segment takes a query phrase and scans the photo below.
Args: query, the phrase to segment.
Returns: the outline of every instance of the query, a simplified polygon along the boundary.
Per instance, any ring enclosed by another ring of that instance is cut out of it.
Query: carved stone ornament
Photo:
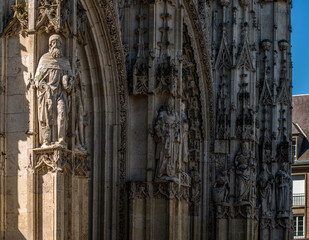
[[[156,89],[154,90],[156,94],[160,95],[169,94],[173,96],[176,96],[177,92],[178,72],[175,63],[171,61],[170,57],[166,57],[166,58],[163,62],[159,64],[157,71],[156,78]]]
[[[51,172],[62,172],[66,169],[68,172],[77,176],[87,177],[90,169],[89,164],[88,155],[86,154],[76,153],[69,150],[60,146],[58,147],[39,148],[33,150],[33,157],[34,161],[33,164],[33,168],[42,173]]]
[[[189,187],[185,186],[180,186],[176,183],[170,182],[155,182],[148,184],[149,183],[139,182],[130,182],[129,185],[129,198],[130,200],[139,199],[154,198],[152,199],[164,199],[169,200],[174,199],[179,201],[182,200],[189,202]]]
[[[138,38],[137,48],[138,48],[136,57],[136,61],[133,67],[133,94],[136,95],[143,94],[141,95],[146,95],[148,92],[148,61],[146,56],[145,49],[144,36],[147,31],[146,28],[143,27],[143,23],[146,17],[147,16],[142,13],[142,5],[141,3],[139,13],[136,18],[138,22],[138,28],[136,31]]]
[[[176,97],[178,87],[177,82],[178,84],[178,71],[176,67],[175,60],[172,59],[170,55],[170,49],[174,46],[169,40],[169,36],[171,33],[171,29],[169,26],[169,21],[173,18],[168,12],[168,6],[171,2],[164,0],[164,13],[161,14],[162,22],[162,27],[160,28],[161,34],[161,40],[158,44],[160,48],[160,54],[159,63],[157,68],[156,79],[156,88],[154,91],[155,93],[160,95],[169,94]]]
[[[87,17],[86,12],[82,5],[79,1],[76,1],[76,29],[73,29],[73,19],[75,19],[73,16],[73,1],[65,0],[39,0],[39,4],[37,10],[38,18],[37,16],[36,29],[40,32],[45,32],[47,33],[52,32],[61,33],[67,36],[71,33],[75,34],[80,44],[83,44],[85,41],[87,22]]]
[[[253,136],[254,120],[254,112],[251,106],[250,105],[250,94],[248,91],[248,83],[245,82],[244,79],[246,76],[246,74],[242,74],[241,79],[242,77],[242,82],[239,84],[240,88],[240,90],[238,94],[238,100],[240,107],[240,111],[238,117],[237,115],[236,124],[236,134],[239,139],[244,139],[251,140]]]
[[[70,1],[64,0],[65,1],[51,0],[40,0],[39,2],[38,13],[38,18],[36,26],[39,31],[42,32],[46,32],[48,33],[53,31],[55,32],[59,32],[63,28],[64,24],[68,18],[70,9],[69,2]]]
[[[18,1],[16,1],[16,4],[11,6],[11,8],[14,12],[13,18],[7,25],[4,30],[2,34],[8,37],[14,36],[15,35],[19,32],[23,35],[27,35],[28,33],[28,6],[26,2],[22,0]]]

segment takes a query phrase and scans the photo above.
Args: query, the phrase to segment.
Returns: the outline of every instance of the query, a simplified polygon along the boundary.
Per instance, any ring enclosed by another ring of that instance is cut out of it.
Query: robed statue
[[[288,162],[287,164],[286,162],[282,164],[282,169],[278,170],[278,171],[276,175],[276,188],[277,200],[276,198],[277,206],[277,210],[279,215],[282,216],[289,216],[290,212],[290,197],[292,185],[292,181],[291,177],[288,172]]]
[[[236,196],[239,203],[243,203],[248,204],[251,202],[252,198],[254,195],[255,173],[255,167],[254,160],[252,156],[252,154],[249,148],[249,144],[247,142],[243,142],[241,146],[241,151],[237,154],[235,158],[236,176]]]
[[[156,174],[156,178],[165,180],[174,181],[179,181],[179,179],[176,168],[178,164],[180,151],[181,135],[181,125],[180,120],[176,111],[175,112],[174,98],[169,98],[167,103],[165,107],[160,109],[158,116],[156,120],[154,129],[155,139],[157,143],[156,154],[157,167]]]
[[[68,59],[64,58],[62,52],[62,40],[60,35],[54,34],[49,39],[49,51],[41,57],[35,76],[35,83],[37,88],[38,106],[39,136],[40,144],[44,147],[54,144],[57,144],[66,147],[67,146],[66,139],[68,124],[68,116],[70,109],[70,93],[72,89],[73,81],[72,70]]]
[[[266,164],[265,161],[262,165],[262,169],[259,175],[258,180],[259,190],[261,201],[261,208],[262,216],[271,216],[271,212],[272,194],[272,188],[274,180],[272,175],[268,168],[267,162]]]

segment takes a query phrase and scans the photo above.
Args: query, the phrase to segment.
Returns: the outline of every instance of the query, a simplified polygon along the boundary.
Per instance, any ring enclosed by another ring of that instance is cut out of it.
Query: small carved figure
[[[187,167],[186,166],[189,161],[189,157],[188,142],[188,129],[189,131],[188,120],[185,111],[186,106],[185,105],[182,101],[181,106],[181,123],[182,129],[181,134],[182,132],[181,143],[181,154],[178,156],[180,157],[179,162],[181,164],[180,168],[181,180],[181,184],[186,186],[190,186],[191,180],[189,175],[186,171]]]
[[[188,133],[189,129],[188,120],[185,111],[185,104],[183,103],[181,103],[182,125],[182,160],[183,163],[188,163],[188,153],[189,155],[188,146]]]
[[[290,202],[290,189],[292,186],[292,180],[290,176],[287,171],[288,171],[288,163],[283,163],[282,166],[282,170],[279,170],[276,175],[276,180],[277,204],[277,208],[279,215],[285,216],[289,216]]]
[[[230,190],[229,183],[228,174],[227,170],[223,170],[218,176],[215,183],[213,191],[213,196],[214,202],[218,204],[222,203],[226,203],[228,202],[229,194],[229,188]]]
[[[80,60],[77,60],[76,64],[76,68],[75,79],[76,79],[75,86],[74,91],[75,89],[75,94],[76,120],[75,124],[76,128],[76,142],[75,146],[77,150],[82,151],[86,151],[85,148],[85,136],[84,131],[85,123],[84,119],[86,114],[84,110],[84,105],[82,92],[81,85],[81,79],[80,64]]]
[[[35,77],[35,83],[38,90],[38,115],[40,135],[40,142],[43,148],[44,147],[53,143],[57,143],[62,146],[66,147],[67,144],[65,140],[67,132],[68,120],[68,116],[70,109],[70,93],[72,88],[73,82],[72,70],[68,59],[64,58],[62,54],[62,40],[60,35],[55,34],[50,37],[49,42],[49,52],[42,56],[39,62]]]
[[[271,210],[272,192],[272,188],[273,180],[274,180],[272,175],[268,168],[267,164],[265,163],[262,164],[262,169],[260,173],[258,178],[258,182],[260,189],[259,189],[261,200],[261,207],[262,215],[265,216],[271,216]]]
[[[251,199],[254,194],[254,190],[255,174],[255,167],[251,152],[249,149],[249,145],[247,142],[243,142],[241,146],[241,150],[237,155],[235,159],[236,173],[236,196],[239,203],[250,203]]]
[[[176,164],[178,165],[180,151],[181,135],[181,126],[178,115],[175,111],[174,99],[169,97],[167,104],[165,108],[161,109],[156,120],[154,129],[155,131],[155,140],[157,143],[156,154],[157,166],[156,177],[160,179],[175,181],[179,180],[176,174]]]
[[[191,203],[192,201],[194,205],[198,205],[200,201],[201,191],[201,178],[198,169],[195,167],[193,167],[190,174],[192,183],[191,188]]]

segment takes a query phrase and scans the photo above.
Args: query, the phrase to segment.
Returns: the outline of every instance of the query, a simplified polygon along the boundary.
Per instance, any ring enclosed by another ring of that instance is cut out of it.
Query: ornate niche
[[[22,0],[18,1],[16,1],[16,4],[10,6],[14,14],[8,17],[8,22],[5,26],[4,31],[3,29],[2,35],[9,37],[16,36],[20,32],[23,36],[27,36],[28,32],[28,5],[26,1]]]
[[[81,63],[85,63],[82,53],[86,30],[86,17],[85,12],[78,1],[63,1],[43,0],[38,2],[36,23],[37,37],[36,43],[39,47],[34,48],[33,56],[36,56],[37,62],[29,90],[31,110],[30,115],[32,130],[29,136],[33,143],[31,150],[31,166],[34,177],[34,185],[38,194],[33,196],[35,203],[38,207],[35,214],[35,219],[42,217],[43,224],[37,230],[44,232],[44,226],[51,225],[51,213],[45,210],[45,206],[49,205],[55,209],[57,227],[62,225],[59,219],[63,218],[65,223],[70,222],[73,226],[77,224],[77,219],[87,224],[87,217],[82,212],[88,209],[88,181],[90,166],[86,137],[87,127],[87,111],[84,84],[87,80],[82,77],[88,76],[82,73]],[[66,231],[65,227],[58,227],[57,232],[64,234],[65,238],[71,238],[72,231]],[[86,224],[81,231],[85,236],[89,233]],[[80,203],[83,208],[75,209]],[[61,202],[64,196],[68,201]],[[49,198],[53,200],[52,204],[48,202]],[[54,203],[58,204],[56,209]]]
[[[181,90],[180,99],[175,98],[170,91],[168,99],[165,104],[159,110],[154,123],[154,138],[156,145],[156,152],[155,157],[157,165],[156,167],[155,180],[164,180],[177,182],[185,186],[191,186],[192,190],[192,202],[197,205],[199,204],[199,189],[200,185],[199,166],[203,137],[200,96],[199,83],[194,56],[193,48],[191,46],[190,38],[184,24],[183,45],[183,54],[181,58],[183,66],[182,71],[183,75],[181,83]],[[175,109],[179,101],[180,110],[179,112]],[[164,157],[168,151],[170,153],[168,157]]]
[[[77,0],[76,7],[76,13],[73,12],[74,6],[73,7],[74,1],[62,0],[64,1],[52,0],[39,0],[37,10],[36,30],[41,33],[54,33],[52,32],[61,33],[68,38],[70,33],[74,33],[77,37],[80,44],[84,43],[85,39],[86,32],[87,20],[86,12],[81,3]]]
[[[53,171],[57,170],[62,170],[62,162],[59,167],[58,161],[63,162],[65,159],[58,160],[52,157],[42,158],[46,151],[54,151],[54,155],[63,156],[56,153],[67,152],[72,160],[71,165],[72,174],[77,169],[76,175],[81,175],[81,167],[84,176],[87,176],[88,161],[85,138],[86,115],[84,99],[81,85],[82,77],[80,70],[80,59],[75,60],[74,73],[71,64],[67,58],[63,55],[62,46],[62,36],[55,34],[49,38],[49,51],[41,57],[37,68],[34,80],[34,85],[36,90],[37,108],[38,136],[39,148],[34,149],[35,159],[49,159],[42,161],[34,162],[35,168],[42,165],[51,166],[57,166]],[[78,167],[73,167],[74,164]],[[72,133],[70,138],[70,131]]]

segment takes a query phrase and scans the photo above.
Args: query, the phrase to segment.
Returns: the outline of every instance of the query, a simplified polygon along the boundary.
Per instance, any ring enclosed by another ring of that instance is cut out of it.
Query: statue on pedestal
[[[237,155],[235,158],[236,176],[236,197],[239,203],[242,204],[250,204],[252,199],[252,197],[254,194],[255,172],[255,167],[254,162],[251,151],[249,149],[249,145],[247,142],[243,142],[241,146],[241,150]]]
[[[213,198],[215,203],[220,204],[224,203],[228,203],[229,199],[229,189],[230,191],[229,180],[228,172],[227,170],[223,170],[217,177],[213,190]]]
[[[156,174],[156,178],[159,179],[174,181],[179,181],[179,177],[177,175],[176,167],[178,164],[181,144],[181,126],[179,118],[177,112],[175,112],[175,104],[173,98],[169,98],[167,103],[165,107],[160,110],[158,116],[156,120],[154,129],[155,137],[155,141],[157,142],[156,155],[157,167]]]
[[[282,170],[279,170],[276,175],[276,184],[277,200],[276,198],[277,204],[277,208],[279,216],[284,217],[288,217],[290,213],[290,190],[292,186],[292,181],[291,177],[288,173],[288,163],[283,163]]]
[[[267,216],[267,217],[271,216],[271,209],[272,193],[273,177],[271,173],[268,168],[267,164],[264,162],[262,165],[262,170],[259,175],[258,179],[258,183],[260,188],[259,194],[260,193],[261,202],[261,206],[262,216]]]
[[[68,116],[70,109],[71,100],[70,99],[70,94],[73,84],[72,70],[68,59],[64,58],[62,52],[62,40],[60,35],[54,34],[49,39],[49,52],[42,56],[39,62],[35,77],[35,83],[37,88],[38,100],[38,113],[40,141],[43,148],[52,144],[57,144],[67,148],[66,138],[68,123]]]

